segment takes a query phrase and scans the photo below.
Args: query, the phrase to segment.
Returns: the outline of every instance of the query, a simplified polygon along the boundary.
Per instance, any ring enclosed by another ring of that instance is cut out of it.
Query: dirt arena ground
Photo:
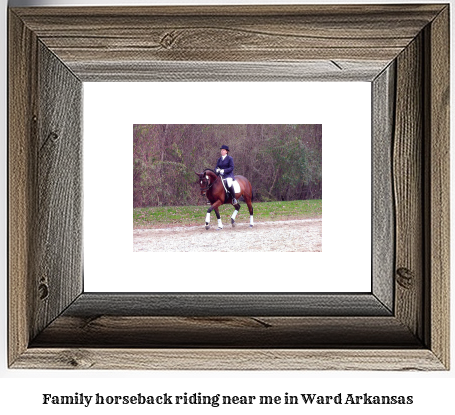
[[[239,252],[277,251],[282,252],[322,252],[322,218],[311,219],[265,222],[255,223],[254,227],[250,228],[248,223],[237,223],[234,228],[229,224],[224,224],[223,230],[217,230],[217,221],[212,221],[210,230],[206,230],[204,225],[188,227],[179,227],[159,229],[134,229],[133,234],[133,252],[157,251],[166,252],[230,252],[234,251]]]

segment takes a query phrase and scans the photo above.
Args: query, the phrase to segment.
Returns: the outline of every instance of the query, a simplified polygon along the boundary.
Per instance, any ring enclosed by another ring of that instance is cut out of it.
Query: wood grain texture
[[[394,135],[395,93],[395,79],[396,73],[395,64],[393,61],[383,72],[378,75],[372,85],[372,215],[372,290],[374,294],[389,310],[393,310],[394,302],[394,292],[395,240],[395,217],[393,192],[392,155],[391,151]]]
[[[9,345],[9,357],[11,362],[26,348],[28,343],[69,305],[82,292],[82,226],[81,195],[82,189],[81,166],[81,83],[68,70],[22,23],[14,14],[10,14],[10,37],[15,41],[10,43],[10,100],[13,104],[10,110],[9,139],[9,182],[10,278],[10,331],[12,335]]]
[[[10,148],[10,310],[9,365],[14,368],[143,369],[336,369],[443,370],[449,368],[448,158],[449,136],[448,5],[380,5],[334,6],[67,8],[14,9],[10,14]],[[298,295],[269,297],[215,296],[186,296],[82,294],[80,180],[80,89],[82,80],[226,81],[331,80],[373,81],[373,134],[381,140],[373,143],[374,192],[385,193],[383,198],[374,195],[373,213],[382,215],[374,225],[373,292],[364,294]],[[393,261],[395,277],[393,287],[387,274]],[[394,237],[394,259],[387,248]],[[390,229],[392,210],[395,228]]]
[[[186,349],[147,349],[61,348],[29,348],[13,366],[19,369],[27,369],[34,368],[96,370],[102,369],[119,370],[191,370],[196,368],[200,370],[364,370],[425,371],[444,370],[444,367],[430,350],[399,350],[395,349],[373,350],[313,349],[306,350],[278,349],[249,350],[235,349],[208,349],[204,350]]]
[[[101,315],[118,316],[175,316],[216,317],[229,315],[245,317],[253,315],[274,316],[392,316],[391,311],[378,300],[374,294],[363,294],[359,293],[347,294],[271,294],[249,293],[240,294],[182,293],[165,294],[139,293],[135,294],[119,293],[84,293],[76,299],[62,315],[78,317],[91,318]]]
[[[422,27],[433,19],[440,9],[439,5],[405,6],[400,7],[382,6],[342,6],[332,7],[301,5],[274,7],[205,7],[161,8],[154,7],[118,8],[90,8],[90,15],[86,14],[75,8],[14,9],[32,30],[36,32],[44,44],[64,61],[77,75],[84,63],[103,62],[170,62],[174,61],[195,62],[300,62],[306,60],[315,60],[329,67],[331,61],[360,61],[371,60],[382,61],[382,70],[418,34]],[[86,73],[85,68],[80,74]]]
[[[114,347],[151,349],[156,348],[238,348],[286,348],[290,349],[319,348],[349,348],[353,349],[372,348],[423,348],[418,339],[398,321],[392,317],[278,317],[260,316],[238,317],[227,316],[213,317],[195,317],[190,315],[186,317],[118,316],[99,314],[86,317],[76,317],[64,315],[51,324],[34,339],[29,347]]]
[[[393,150],[393,167],[396,231],[395,282],[395,315],[419,338],[423,338],[423,284],[424,280],[423,259],[423,177],[422,173],[423,147],[423,82],[422,65],[423,37],[421,33],[400,55],[397,59],[397,77],[395,131]]]
[[[430,93],[427,112],[428,128],[430,140],[425,140],[425,149],[430,152],[430,156],[425,159],[430,164],[425,166],[428,170],[427,175],[430,179],[429,195],[427,195],[428,245],[429,251],[427,252],[430,280],[427,284],[430,288],[428,306],[430,323],[430,345],[436,356],[448,367],[450,366],[450,322],[449,318],[450,312],[450,151],[450,87],[449,33],[450,29],[449,10],[447,6],[432,22],[428,50],[431,57],[427,73],[431,78],[427,80]]]
[[[10,12],[9,21],[9,36],[16,41],[9,43],[9,73],[14,74],[9,77],[8,97],[10,102],[8,131],[9,139],[8,143],[9,173],[8,181],[9,197],[8,209],[9,253],[8,257],[9,265],[8,295],[9,313],[9,342],[8,346],[9,354],[8,359],[10,363],[26,350],[30,337],[30,327],[33,320],[34,304],[36,297],[36,289],[30,282],[29,276],[32,271],[32,253],[34,241],[33,234],[33,225],[34,221],[32,201],[35,195],[34,187],[36,175],[36,166],[28,161],[36,159],[34,140],[36,131],[37,93],[36,35],[25,27],[22,21]]]
[[[75,62],[70,65],[72,69],[83,82],[111,82],[127,80],[137,82],[296,82],[345,81],[368,82],[373,81],[379,72],[387,65],[388,61],[364,61],[360,62],[337,59],[339,60],[310,60],[291,62],[163,62],[146,62],[138,61],[130,62],[114,61],[92,62]]]
[[[34,324],[32,331],[32,338],[41,331],[67,307],[82,291],[82,141],[82,84],[62,63],[58,58],[43,45],[38,43],[39,79],[39,107],[37,143],[37,196],[34,215],[36,226],[34,281],[38,288],[39,299],[36,304]]]

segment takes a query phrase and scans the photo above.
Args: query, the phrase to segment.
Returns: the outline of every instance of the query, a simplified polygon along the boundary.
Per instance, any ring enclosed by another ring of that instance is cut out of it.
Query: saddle
[[[239,193],[241,189],[239,183],[234,179],[232,183],[234,190],[235,193]],[[227,188],[225,182],[228,179],[222,179],[222,183],[225,190],[225,195],[230,194],[230,193]]]

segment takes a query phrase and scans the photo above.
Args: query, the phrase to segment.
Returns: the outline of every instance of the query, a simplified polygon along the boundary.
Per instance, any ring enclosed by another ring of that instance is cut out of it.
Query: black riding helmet
[[[230,151],[228,146],[224,145],[222,145],[220,149],[221,150],[222,149],[226,149],[224,150]]]

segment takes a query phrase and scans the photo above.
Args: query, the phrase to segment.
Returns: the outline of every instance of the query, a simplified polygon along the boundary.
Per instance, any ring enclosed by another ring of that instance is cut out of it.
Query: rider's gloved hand
[[[217,168],[216,171],[216,173],[219,173],[220,172],[220,168]]]
[[[221,169],[220,172],[221,175],[224,175],[224,169]]]

